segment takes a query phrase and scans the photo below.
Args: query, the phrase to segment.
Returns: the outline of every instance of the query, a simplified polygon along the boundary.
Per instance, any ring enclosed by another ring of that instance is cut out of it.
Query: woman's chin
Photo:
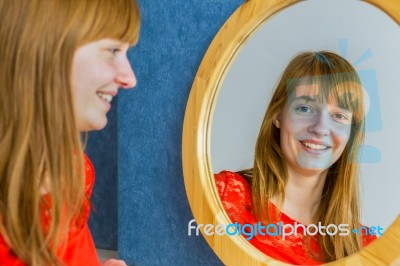
[[[297,162],[300,168],[306,170],[306,169],[314,171],[323,171],[327,169],[332,166],[332,154],[328,153],[330,154],[325,154],[321,156],[310,155],[306,154],[306,155],[299,156]]]
[[[108,121],[106,116],[102,119],[98,119],[87,123],[82,123],[80,126],[78,123],[78,128],[80,132],[96,131],[104,129],[106,126]]]
[[[321,173],[325,171],[332,165],[331,162],[315,161],[308,161],[306,162],[298,162],[298,165],[300,169],[304,172],[315,174]]]

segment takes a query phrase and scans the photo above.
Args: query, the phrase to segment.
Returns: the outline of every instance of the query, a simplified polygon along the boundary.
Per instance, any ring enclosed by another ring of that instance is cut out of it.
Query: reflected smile
[[[329,146],[321,143],[317,143],[306,141],[300,141],[301,144],[305,147],[309,149],[316,150],[326,150],[332,147]]]

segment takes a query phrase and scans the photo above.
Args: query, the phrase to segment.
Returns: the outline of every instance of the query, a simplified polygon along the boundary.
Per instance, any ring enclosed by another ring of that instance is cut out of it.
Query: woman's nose
[[[132,68],[131,64],[126,56],[124,56],[123,60],[121,60],[115,79],[115,81],[119,86],[121,88],[126,89],[130,89],[136,86],[137,80]]]
[[[328,114],[324,112],[318,114],[312,124],[310,125],[309,130],[309,131],[318,136],[326,136],[330,134],[330,118],[329,114]]]

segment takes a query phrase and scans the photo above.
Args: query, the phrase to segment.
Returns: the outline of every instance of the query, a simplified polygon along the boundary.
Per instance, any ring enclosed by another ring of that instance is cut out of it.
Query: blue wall
[[[142,16],[142,25],[139,43],[135,48],[129,51],[129,57],[138,79],[136,90],[120,91],[119,96],[112,101],[113,109],[109,115],[109,124],[103,131],[90,134],[87,152],[96,167],[96,183],[92,199],[94,207],[90,221],[90,225],[97,247],[118,250],[121,258],[131,265],[220,265],[220,261],[202,237],[187,236],[187,224],[193,217],[186,196],[182,171],[181,154],[181,141],[184,112],[192,83],[202,58],[218,30],[233,12],[242,4],[243,0],[157,0],[138,0]]]

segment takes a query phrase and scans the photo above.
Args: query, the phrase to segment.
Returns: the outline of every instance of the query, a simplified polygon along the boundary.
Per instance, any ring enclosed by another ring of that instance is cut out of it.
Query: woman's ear
[[[280,111],[278,112],[273,116],[273,120],[272,120],[276,128],[280,128],[281,124],[281,113]]]

